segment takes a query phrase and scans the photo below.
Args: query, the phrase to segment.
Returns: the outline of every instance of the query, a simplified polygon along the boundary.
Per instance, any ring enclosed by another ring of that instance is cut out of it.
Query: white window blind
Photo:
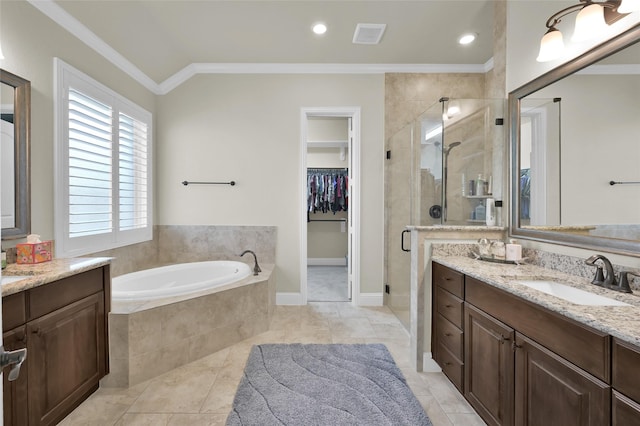
[[[152,119],[151,114],[60,60],[56,59],[56,167],[55,201],[56,205],[56,256],[74,256],[96,252],[152,239],[152,226],[151,127]]]

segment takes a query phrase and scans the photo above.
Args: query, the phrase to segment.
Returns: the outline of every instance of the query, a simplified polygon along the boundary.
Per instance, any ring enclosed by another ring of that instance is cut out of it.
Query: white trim
[[[276,295],[276,305],[304,305],[307,303],[303,303],[302,293],[282,292],[277,292]]]
[[[359,295],[358,306],[383,306],[383,292],[377,293],[360,293]]]
[[[197,74],[374,74],[397,73],[485,73],[494,67],[491,59],[484,64],[350,64],[328,63],[203,63],[194,63],[190,64],[158,85],[160,94],[166,94]]]
[[[307,266],[346,266],[346,261],[344,257],[339,258],[307,258]]]
[[[156,95],[165,95],[192,77],[198,74],[373,74],[396,73],[485,73],[493,68],[493,57],[483,64],[351,64],[327,63],[191,63],[159,84],[152,79],[88,28],[52,0],[26,0],[34,7],[84,43],[143,86]]]
[[[360,181],[360,142],[361,111],[360,107],[318,107],[316,108],[301,108],[300,121],[301,136],[300,145],[300,176],[306,176],[307,160],[307,143],[308,127],[307,122],[309,117],[340,117],[351,118],[353,130],[353,143],[350,151],[351,161],[349,168],[349,181],[353,189],[351,193],[349,202],[350,214],[355,219],[348,225],[353,227],[353,241],[351,250],[352,274],[353,285],[351,303],[357,307],[359,303],[360,279]],[[302,296],[303,304],[307,304],[307,195],[306,179],[300,179],[300,241],[299,245],[300,259],[300,288]]]
[[[26,0],[33,6],[77,38],[142,85],[150,91],[159,95],[159,85],[138,68],[89,29],[83,24],[58,5],[52,0]]]
[[[341,141],[337,140],[339,141],[308,141],[307,143],[307,147],[310,148],[344,148],[348,147],[348,142],[347,140]]]
[[[442,372],[442,370],[440,366],[434,360],[431,352],[424,352],[423,355],[423,365],[422,372]]]

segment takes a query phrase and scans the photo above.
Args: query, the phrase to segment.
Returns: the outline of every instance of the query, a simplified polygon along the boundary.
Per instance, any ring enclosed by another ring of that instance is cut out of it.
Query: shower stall
[[[505,137],[504,120],[505,101],[501,99],[457,99],[444,97],[386,141],[386,149],[390,154],[385,164],[385,280],[386,302],[407,329],[409,328],[410,285],[410,269],[409,236],[405,229],[407,225],[422,226],[444,225],[457,226],[485,225],[484,208],[487,198],[492,197],[501,200],[501,187],[495,183],[496,177],[501,182],[504,141]]]

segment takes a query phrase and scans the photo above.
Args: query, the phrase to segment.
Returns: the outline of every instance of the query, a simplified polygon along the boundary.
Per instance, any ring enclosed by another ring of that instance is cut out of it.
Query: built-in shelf
[[[491,194],[487,194],[489,195],[475,195],[471,196],[469,195],[465,196],[465,198],[472,199],[482,199],[491,198],[494,196]]]
[[[467,222],[472,223],[484,223],[482,224],[486,223],[486,220],[480,220],[470,219],[468,220],[467,221]]]

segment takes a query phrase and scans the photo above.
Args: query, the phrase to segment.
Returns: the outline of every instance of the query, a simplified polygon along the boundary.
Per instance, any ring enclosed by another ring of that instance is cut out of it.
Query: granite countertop
[[[554,270],[532,265],[517,265],[493,263],[462,256],[451,256],[433,255],[432,260],[487,283],[524,299],[542,306],[550,310],[635,345],[640,346],[640,297],[637,293],[629,294],[606,289],[591,284],[589,279],[564,273]],[[601,306],[579,305],[525,286],[514,281],[519,280],[536,280],[534,279],[554,281],[627,303],[631,306]]]
[[[2,278],[17,276],[24,278],[22,279],[2,284],[2,296],[6,296],[45,284],[70,276],[110,264],[112,259],[108,257],[80,258],[57,258],[50,261],[41,263],[28,265],[22,264],[9,264],[2,272]]]

